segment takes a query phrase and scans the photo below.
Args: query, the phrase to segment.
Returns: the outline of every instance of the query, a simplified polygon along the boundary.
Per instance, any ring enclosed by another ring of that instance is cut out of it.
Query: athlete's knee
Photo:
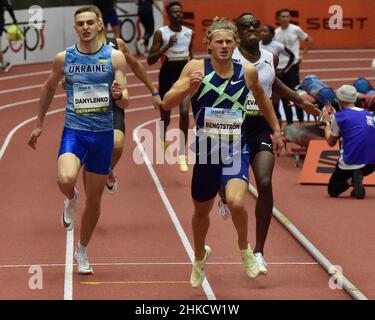
[[[201,201],[195,200],[194,203],[194,211],[193,218],[198,219],[203,219],[208,217],[212,208],[212,206],[211,202],[207,201]]]
[[[114,149],[119,152],[119,151],[123,152],[122,151],[124,147],[124,139],[119,137],[115,137],[114,142]]]
[[[115,129],[114,132],[114,149],[119,151],[123,151],[122,150],[124,146],[125,139],[125,135],[121,130]]]
[[[64,186],[67,187],[73,186],[75,184],[76,178],[75,174],[73,172],[63,171],[65,172],[60,172],[58,173],[57,182],[59,186],[64,187]]]
[[[257,189],[259,194],[266,194],[272,192],[272,178],[267,176],[266,176],[259,178],[257,181]]]
[[[231,195],[227,194],[226,197],[227,205],[230,211],[235,214],[236,213],[242,213],[246,210],[245,206],[245,202],[243,197],[237,194]]]
[[[195,208],[194,211],[194,218],[199,219],[206,218],[208,217],[210,212],[209,210],[205,210],[197,208]]]

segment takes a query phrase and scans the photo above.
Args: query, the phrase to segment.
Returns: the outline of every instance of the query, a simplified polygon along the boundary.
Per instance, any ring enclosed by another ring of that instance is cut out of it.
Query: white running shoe
[[[190,282],[191,286],[195,288],[201,286],[202,283],[205,277],[204,267],[208,257],[209,256],[211,252],[211,248],[209,246],[205,245],[205,255],[203,259],[198,261],[199,260],[195,260],[193,264],[192,273],[191,272]]]
[[[94,274],[93,270],[89,262],[87,255],[86,250],[81,250],[83,249],[78,248],[78,244],[75,251],[75,258],[77,262],[77,269],[79,274],[87,275]]]
[[[218,203],[219,215],[225,220],[227,220],[229,218],[231,213],[226,203],[223,202],[221,198]]]
[[[249,248],[240,250],[240,254],[243,262],[245,271],[248,277],[250,278],[254,278],[258,276],[259,274],[259,269],[258,265],[257,260],[249,244],[248,243],[248,247]]]
[[[117,179],[117,178],[112,171],[111,171],[108,176],[108,178],[106,184],[106,189],[109,194],[115,194],[118,189],[119,183]]]
[[[13,66],[12,63],[8,62],[6,62],[4,66],[2,68],[4,72],[8,72],[12,67]]]
[[[267,268],[267,264],[263,257],[262,253],[258,252],[254,254],[256,255],[255,256],[258,264],[260,274],[263,275],[267,275],[268,271]]]
[[[75,194],[72,200],[66,199],[64,201],[64,207],[63,212],[61,216],[61,222],[64,228],[68,231],[72,230],[74,226],[74,217],[77,206],[79,191],[75,188],[74,187]]]

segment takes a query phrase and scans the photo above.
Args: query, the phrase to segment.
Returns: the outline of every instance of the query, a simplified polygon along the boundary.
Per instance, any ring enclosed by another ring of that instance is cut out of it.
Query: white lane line
[[[15,92],[29,90],[41,88],[43,84],[39,84],[35,85],[20,87],[15,87],[11,89],[0,90],[0,94],[3,94]]]
[[[290,232],[299,243],[302,246],[310,253],[313,257],[328,273],[331,276],[335,274],[342,279],[343,288],[356,300],[367,300],[369,299],[342,274],[337,270],[336,266],[331,263],[318,249],[318,248],[314,246],[284,214],[280,211],[277,208],[273,207],[273,215],[279,222],[282,225]],[[255,198],[259,197],[256,188],[252,185],[250,183],[248,189]]]
[[[351,68],[319,68],[301,69],[300,71],[301,73],[305,73],[310,72],[308,73],[321,72],[336,72],[357,71],[371,71],[370,67],[353,67]],[[41,88],[43,84],[40,84],[36,85],[21,87],[17,87],[10,89],[0,90],[0,94],[4,94],[9,93],[20,91],[29,90],[40,88]],[[141,83],[129,84],[128,83],[128,88],[138,87],[142,87],[145,86],[142,82]],[[155,80],[152,84],[156,85],[159,83]],[[322,79],[323,81],[326,79]]]
[[[306,63],[321,62],[340,62],[359,61],[371,61],[374,59],[372,58],[358,58],[352,57],[354,58],[313,58],[303,59],[303,63],[308,62]],[[207,54],[198,54],[193,57],[195,58],[207,58],[210,56]]]
[[[36,98],[32,99],[24,100],[8,104],[0,106],[0,110],[2,110],[18,106],[22,105],[31,104],[29,103],[39,102],[40,99],[39,98]],[[129,100],[129,101],[146,98],[150,98],[151,100],[151,94],[149,93],[150,94],[136,95],[130,95]],[[54,96],[54,99],[57,98],[67,97],[66,96],[65,92],[64,94],[58,94]]]
[[[73,262],[74,242],[74,229],[66,232],[66,251],[64,281],[64,300],[73,300]]]
[[[301,63],[305,63],[324,62],[348,62],[365,61],[371,61],[374,59],[372,58],[340,58],[342,59],[334,58],[323,58],[319,59],[303,59],[303,62]]]
[[[155,184],[161,198],[175,227],[185,249],[188,255],[192,264],[194,261],[194,251],[182,226],[168,198],[146,152],[145,151],[143,146],[138,135],[138,131],[142,128],[150,124],[158,121],[160,119],[154,119],[143,123],[136,127],[133,131],[133,139],[137,146],[141,155],[145,162],[147,168]],[[202,284],[202,287],[209,301],[210,300],[216,300],[216,297],[206,277]],[[170,118],[180,116],[178,115],[174,115]]]
[[[3,94],[15,92],[29,90],[41,88],[44,85],[42,84],[38,84],[36,85],[21,87],[17,87],[10,89],[0,90],[0,94]],[[145,84],[141,82],[140,83],[128,84],[128,88],[145,87]],[[159,83],[156,81],[155,81],[151,83],[155,85]]]
[[[47,70],[43,71],[35,72],[23,73],[15,75],[0,77],[0,81],[16,79],[28,77],[32,77],[41,75],[50,74],[51,72],[51,70]],[[156,70],[149,70],[145,72],[148,74],[152,74],[159,73],[160,70],[158,69],[154,69]],[[125,74],[128,76],[135,76],[135,74],[133,72]]]
[[[301,69],[300,72],[334,72],[353,71],[371,71],[370,67],[354,67],[352,68],[317,68],[305,69]],[[0,92],[1,94],[1,90]]]
[[[309,55],[311,53],[315,54],[316,53],[371,53],[375,52],[375,49],[324,49],[320,50],[316,49],[318,50],[310,50],[308,51]]]
[[[23,73],[15,75],[9,76],[0,77],[0,81],[10,80],[15,79],[27,77],[31,77],[41,75],[47,74],[51,73],[51,70],[44,70],[46,71],[31,72],[27,73]]]
[[[344,49],[342,50],[309,50],[308,54],[327,53],[371,53],[375,52],[375,49]],[[372,61],[373,58],[330,58],[332,59],[326,58],[328,59],[304,59],[303,62],[328,62],[333,61],[331,62],[339,61],[337,62],[344,61]],[[15,79],[25,77],[29,77],[46,74],[50,74],[51,70],[46,70],[44,71],[26,73],[22,73],[17,75],[15,75],[0,77],[0,81]],[[198,53],[194,55],[194,58],[206,58],[210,56],[206,53]],[[157,69],[155,70],[150,70],[146,72],[149,74],[157,73],[160,71]],[[145,63],[147,60],[142,59],[138,62]],[[128,76],[135,76],[135,73],[129,73]]]
[[[32,99],[24,100],[0,106],[0,110],[2,110],[13,107],[27,104],[37,102],[39,101],[39,98],[36,98]],[[324,82],[328,82],[347,81],[354,81],[359,78],[357,77],[349,77],[347,78],[322,78],[320,79]],[[146,95],[141,95],[131,96],[130,94],[130,100],[141,99],[143,98],[150,97],[150,94],[144,94]],[[64,94],[59,94],[54,96],[54,98],[58,98],[65,97],[67,96]],[[369,80],[375,80],[375,77],[365,77]],[[314,69],[308,69],[312,71],[314,70],[317,71]]]
[[[181,265],[183,266],[188,265],[186,266],[191,266],[191,262],[107,262],[105,263],[89,263],[93,266],[152,266],[156,265],[161,266],[177,266]],[[56,267],[63,267],[67,264],[59,263],[51,263],[49,264],[35,263],[33,264],[10,264],[0,265],[0,269],[15,268],[28,268],[35,265],[39,266],[43,268]],[[267,265],[281,265],[279,266],[288,265],[302,266],[311,265],[319,265],[319,262],[271,262],[267,261]],[[221,266],[230,265],[243,265],[243,262],[207,262],[206,265],[223,265]],[[77,265],[76,263],[72,263],[73,267]]]
[[[11,103],[4,105],[0,106],[0,110],[3,110],[9,108],[15,107],[20,105],[24,105],[32,103],[37,102],[41,99],[38,98],[32,98],[34,99],[23,100],[12,103]],[[63,97],[67,96],[64,94],[59,94],[54,96],[54,99]]]
[[[64,278],[64,300],[73,300],[73,246],[74,238],[73,240],[74,233],[73,235],[74,230],[67,232],[66,245],[66,258]],[[0,160],[2,159],[12,138],[17,131],[24,126],[32,121],[36,120],[37,116],[35,116],[25,120],[12,129],[8,134],[0,150]],[[154,109],[154,106],[146,106],[144,107],[131,109],[129,110],[125,110],[125,113],[129,113],[141,111]],[[61,108],[46,113],[46,117],[47,116],[61,112],[66,110],[65,108]]]
[[[29,118],[24,121],[20,123],[9,132],[1,148],[0,149],[0,160],[2,159],[9,144],[13,136],[20,128],[33,121],[37,119],[37,115],[33,117]],[[57,109],[46,113],[46,116],[48,116],[65,110],[65,108],[60,108],[62,109]]]
[[[38,117],[35,116],[30,118],[29,118],[20,123],[10,131],[5,139],[3,144],[0,149],[0,160],[2,159],[9,144],[13,136],[20,128],[33,121]],[[146,107],[132,108],[134,109],[125,110],[125,113],[129,113],[147,110],[154,109],[154,110],[156,109],[152,106],[144,106]],[[65,108],[59,108],[61,109],[57,109],[47,112],[46,115],[47,116],[60,112],[65,111]]]

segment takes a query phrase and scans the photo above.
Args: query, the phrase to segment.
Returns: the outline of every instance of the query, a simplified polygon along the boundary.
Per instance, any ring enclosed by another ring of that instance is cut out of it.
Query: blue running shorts
[[[58,155],[59,156],[65,153],[72,153],[77,156],[85,167],[86,171],[98,174],[109,175],[112,159],[114,140],[113,130],[101,132],[92,132],[72,129],[65,127],[62,134],[62,138],[60,148]]]

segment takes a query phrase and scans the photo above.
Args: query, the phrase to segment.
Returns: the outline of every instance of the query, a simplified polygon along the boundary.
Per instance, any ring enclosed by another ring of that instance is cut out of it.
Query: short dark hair
[[[289,12],[287,13],[291,14],[291,12],[288,8],[284,8],[279,10],[278,10],[276,14],[276,17],[280,17],[283,12]]]
[[[273,37],[275,34],[275,30],[273,26],[268,24],[264,25],[265,28],[266,26],[269,30],[269,31],[272,35]]]
[[[182,4],[178,1],[171,1],[171,3],[170,1],[166,7],[167,14],[168,13],[169,13],[170,8],[177,5],[178,6],[182,7]]]
[[[235,19],[236,25],[238,28],[238,20],[242,18],[244,16],[250,15],[253,16],[255,16],[251,13],[249,12],[245,12],[241,14]]]
[[[94,12],[99,19],[102,15],[100,10],[97,6],[93,5],[88,5],[90,6],[86,6],[78,8],[75,12],[74,17],[75,17],[79,14],[83,13],[84,12]]]

